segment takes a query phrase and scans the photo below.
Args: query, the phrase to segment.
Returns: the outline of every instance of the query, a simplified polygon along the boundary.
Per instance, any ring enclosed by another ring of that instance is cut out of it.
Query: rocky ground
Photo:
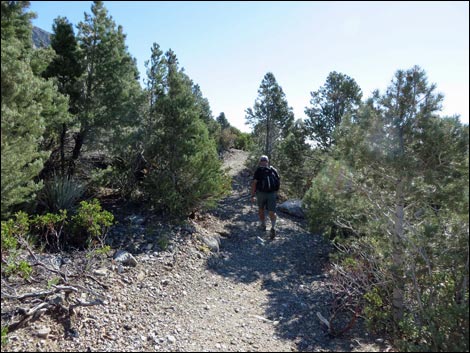
[[[249,200],[250,171],[245,169],[246,152],[233,150],[226,154],[225,165],[233,179],[233,192],[222,201],[216,209],[184,224],[168,224],[150,214],[115,206],[114,212],[121,221],[111,232],[108,241],[114,251],[120,249],[131,253],[136,262],[126,266],[109,257],[99,261],[87,261],[83,253],[63,254],[57,266],[71,278],[78,273],[77,268],[87,268],[91,276],[78,275],[76,288],[86,288],[80,294],[72,293],[84,303],[96,301],[99,305],[77,307],[71,316],[48,311],[8,334],[8,343],[2,346],[2,351],[291,351],[382,351],[391,349],[385,340],[367,335],[360,322],[344,335],[332,338],[316,313],[328,318],[331,295],[328,290],[327,260],[330,246],[322,237],[308,232],[304,221],[279,213],[277,238],[270,240],[269,234],[255,229],[257,215]],[[13,283],[2,283],[2,325],[15,320],[22,311],[33,307],[38,299],[32,298],[29,302],[7,299],[4,293],[19,295],[39,290],[34,282],[19,287]]]

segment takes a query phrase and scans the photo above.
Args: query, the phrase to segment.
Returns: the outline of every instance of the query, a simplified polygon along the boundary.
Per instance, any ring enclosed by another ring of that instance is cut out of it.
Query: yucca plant
[[[39,196],[39,201],[51,212],[56,212],[60,210],[71,210],[84,193],[85,191],[85,186],[73,178],[65,176],[54,175],[50,180],[46,181],[42,190]]]

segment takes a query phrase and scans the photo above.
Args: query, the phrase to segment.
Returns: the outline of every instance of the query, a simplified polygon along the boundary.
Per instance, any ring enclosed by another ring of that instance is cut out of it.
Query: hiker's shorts
[[[256,193],[258,206],[260,208],[265,208],[269,211],[275,212],[276,208],[276,201],[277,193],[275,192],[261,192],[259,191]]]

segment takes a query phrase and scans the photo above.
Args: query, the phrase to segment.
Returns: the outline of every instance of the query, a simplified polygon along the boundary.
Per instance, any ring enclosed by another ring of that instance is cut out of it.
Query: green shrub
[[[45,243],[46,247],[50,250],[56,251],[60,250],[64,242],[62,238],[62,234],[64,227],[67,223],[67,210],[60,210],[59,214],[48,213],[44,215],[38,215],[32,219],[31,224],[39,231],[38,235],[38,239],[41,243]]]
[[[341,222],[346,219],[350,223],[353,219],[350,213],[353,208],[349,206],[351,195],[348,184],[343,175],[346,171],[344,166],[337,162],[333,161],[329,161],[312,182],[312,185],[303,198],[303,204],[306,210],[306,217],[311,231],[328,236],[332,239],[337,236],[341,236],[347,231],[342,231]]]
[[[81,247],[89,247],[98,244],[104,247],[104,240],[108,229],[113,223],[114,217],[110,212],[103,210],[98,200],[94,198],[91,202],[84,201],[80,202],[80,206],[76,215],[71,218],[73,225],[73,238],[72,243]]]
[[[150,201],[156,209],[162,210],[167,212],[174,217],[185,217],[193,212],[208,209],[215,206],[218,200],[228,193],[230,189],[230,178],[221,171],[221,166],[213,149],[211,153],[201,152],[193,152],[193,156],[182,158],[177,163],[180,165],[175,166],[174,173],[166,169],[156,169],[149,174],[145,179],[143,186],[146,194]]]
[[[98,245],[104,248],[104,242],[108,227],[112,225],[115,217],[109,212],[102,209],[98,200],[94,199],[90,202],[82,201],[75,215],[69,218],[66,210],[62,210],[58,213],[48,213],[44,215],[38,215],[31,218],[24,212],[18,212],[15,219],[10,219],[1,223],[2,227],[1,239],[2,243],[2,261],[11,272],[15,268],[13,265],[8,267],[8,261],[15,264],[17,250],[28,241],[32,239],[36,240],[48,250],[56,251],[61,250],[66,246],[73,246],[81,248],[86,248]],[[27,271],[22,271],[26,274]]]
[[[366,320],[366,325],[371,332],[380,333],[386,332],[392,328],[392,314],[390,298],[382,286],[377,285],[376,287],[372,288],[364,294],[365,305],[364,308],[364,316]]]
[[[248,151],[251,147],[253,143],[251,135],[252,134],[240,132],[242,133],[238,134],[236,138],[234,143],[234,147],[241,150]]]
[[[47,288],[49,289],[53,287],[51,286],[55,286],[57,285],[61,282],[61,278],[59,277],[55,277],[47,281]]]
[[[55,175],[53,178],[45,183],[44,187],[39,195],[39,200],[49,211],[56,212],[60,210],[70,210],[74,207],[76,203],[83,195],[85,191],[85,187],[77,181],[75,179],[64,176]]]
[[[21,211],[15,214],[16,219],[11,219],[1,222],[1,236],[2,272],[7,276],[17,273],[24,278],[28,278],[30,276],[32,269],[30,265],[25,260],[19,260],[19,250],[22,244],[26,244],[29,231],[30,221],[28,215]]]
[[[96,170],[91,173],[91,180],[89,187],[98,193],[102,187],[112,188],[113,192],[118,192],[120,196],[127,200],[131,199],[136,190],[138,190],[140,181],[135,175],[141,172],[144,176],[147,170],[135,155],[129,153],[114,159],[113,163],[105,169]]]
[[[440,292],[438,301],[431,306],[430,303],[424,303],[424,307],[419,313],[418,320],[415,312],[408,312],[400,323],[401,337],[397,340],[397,344],[400,349],[405,351],[438,352],[468,352],[469,348],[469,304],[468,291],[465,299],[460,302],[456,302],[454,297],[448,293],[453,291],[453,287],[452,283],[442,283],[434,288]],[[429,301],[427,297],[424,301]]]
[[[9,327],[5,326],[1,328],[1,345],[3,346],[7,344],[8,340],[8,335],[7,337],[8,332],[8,328]]]
[[[157,244],[161,250],[165,251],[168,248],[169,244],[169,239],[168,235],[165,234],[158,237]]]
[[[32,272],[32,268],[30,264],[26,261],[25,260],[21,260],[16,262],[9,261],[6,266],[4,271],[6,276],[9,276],[13,274],[17,274],[23,278],[27,279],[28,278],[29,278]]]

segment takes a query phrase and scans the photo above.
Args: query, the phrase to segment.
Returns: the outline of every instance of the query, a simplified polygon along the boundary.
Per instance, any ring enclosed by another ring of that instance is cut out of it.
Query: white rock
[[[36,333],[38,337],[43,338],[47,338],[49,334],[51,331],[51,329],[47,327],[43,327],[43,328],[38,329]]]
[[[302,205],[302,201],[298,199],[294,199],[292,200],[288,200],[278,206],[278,210],[279,210],[290,215],[301,218],[305,218],[304,209],[303,211]]]

